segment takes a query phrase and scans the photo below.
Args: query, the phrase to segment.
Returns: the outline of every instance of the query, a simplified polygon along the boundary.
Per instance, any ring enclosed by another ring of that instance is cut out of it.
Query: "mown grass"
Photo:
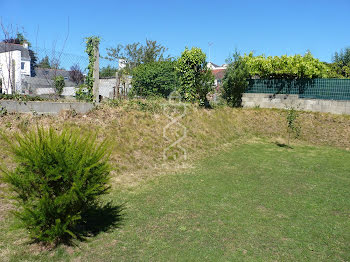
[[[194,168],[185,172],[165,175],[149,180],[143,186],[126,191],[116,188],[110,196],[113,201],[125,204],[124,221],[120,227],[91,238],[88,242],[78,243],[77,247],[61,247],[52,251],[45,250],[40,252],[23,240],[24,233],[17,231],[10,233],[6,221],[1,222],[1,230],[7,234],[1,234],[1,258],[5,261],[170,261],[348,261],[350,257],[350,201],[350,152],[342,149],[301,145],[294,145],[293,149],[284,148],[270,142],[258,140],[252,143],[233,146],[223,152],[198,162]]]

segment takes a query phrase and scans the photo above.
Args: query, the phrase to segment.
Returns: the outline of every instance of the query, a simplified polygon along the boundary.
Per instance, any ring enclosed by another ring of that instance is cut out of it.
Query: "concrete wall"
[[[284,109],[292,106],[297,109],[302,110],[309,111],[330,113],[337,114],[350,114],[350,101],[334,100],[308,99],[301,98],[297,95],[291,95],[279,94],[275,95],[273,94],[251,93],[244,93],[242,99],[242,103],[243,107],[251,107],[272,108],[279,108]]]
[[[100,83],[99,84],[99,91],[100,95],[104,98],[113,98],[114,87],[116,86],[117,82],[115,78],[111,78],[113,79],[99,79]]]
[[[93,104],[89,103],[77,102],[61,102],[39,101],[32,101],[24,102],[8,100],[0,100],[0,107],[5,108],[10,114],[15,112],[20,113],[26,113],[49,114],[57,114],[65,110],[74,110],[78,113],[86,113],[94,108]]]

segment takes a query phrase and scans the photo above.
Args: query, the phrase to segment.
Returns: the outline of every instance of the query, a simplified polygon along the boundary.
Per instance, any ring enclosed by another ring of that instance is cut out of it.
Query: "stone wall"
[[[336,114],[350,114],[350,101],[342,100],[333,100],[311,99],[299,98],[298,95],[273,94],[251,93],[244,93],[242,99],[242,103],[243,107],[250,107],[273,108],[278,108],[285,109],[283,108],[293,107],[300,110],[319,112],[331,113]]]
[[[30,101],[26,102],[9,100],[0,100],[0,108],[5,108],[7,112],[12,113],[16,112],[17,113],[26,113],[49,114],[57,114],[62,111],[69,110],[73,110],[78,113],[82,113],[84,114],[93,109],[94,105],[90,103],[78,102],[61,102],[39,101]]]

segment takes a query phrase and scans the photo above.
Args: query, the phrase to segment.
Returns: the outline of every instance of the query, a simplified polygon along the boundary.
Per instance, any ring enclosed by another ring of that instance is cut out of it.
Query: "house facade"
[[[31,59],[27,42],[22,45],[0,42],[0,77],[1,83],[0,88],[0,92],[8,94],[21,93],[22,91],[22,79],[26,76],[31,76]]]
[[[227,68],[227,64],[224,64],[220,66],[215,64],[211,62],[208,62],[207,67],[211,69],[214,76],[214,84],[217,89],[222,85],[222,81],[224,77]]]

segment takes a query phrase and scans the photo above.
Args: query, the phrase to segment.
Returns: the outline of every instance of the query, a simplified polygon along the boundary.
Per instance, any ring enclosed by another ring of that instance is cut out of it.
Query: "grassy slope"
[[[350,225],[349,221],[350,207],[350,153],[345,150],[327,147],[297,146],[292,149],[282,148],[273,143],[259,142],[235,146],[225,152],[201,161],[195,168],[182,173],[163,176],[150,180],[143,186],[130,191],[115,190],[110,197],[118,202],[126,202],[125,219],[120,229],[115,229],[110,232],[101,234],[78,247],[45,252],[35,255],[28,249],[26,244],[17,240],[24,235],[18,233],[1,237],[1,244],[2,255],[7,252],[12,261],[26,260],[64,260],[71,256],[72,260],[81,261],[253,261],[348,261],[350,257]]]

